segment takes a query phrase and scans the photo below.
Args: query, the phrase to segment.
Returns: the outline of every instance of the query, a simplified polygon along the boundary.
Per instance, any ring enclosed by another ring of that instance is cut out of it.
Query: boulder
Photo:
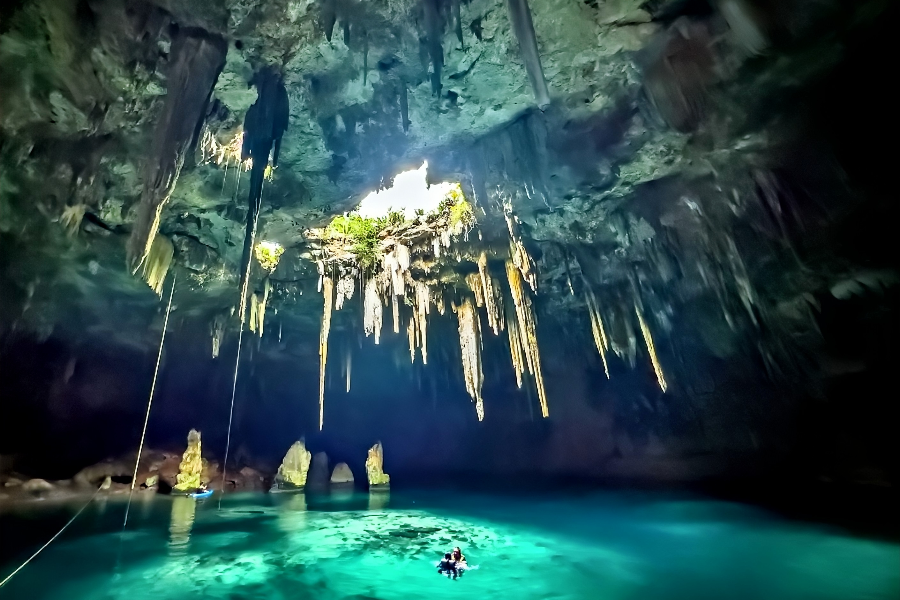
[[[132,457],[132,461],[120,460],[106,460],[96,464],[86,467],[77,473],[74,478],[74,482],[78,487],[96,489],[106,478],[117,477],[130,477],[133,473],[134,466]]]
[[[378,441],[368,452],[368,456],[365,464],[368,481],[370,488],[385,487],[389,485],[390,477],[383,471],[383,449],[382,444]]]
[[[49,492],[55,489],[55,486],[49,482],[43,479],[35,479],[31,479],[22,484],[22,491],[33,494],[40,494],[45,492]]]
[[[23,485],[23,480],[10,476],[6,481],[4,485],[6,487],[17,487]]]
[[[294,443],[290,448],[284,458],[282,463],[279,468],[275,478],[275,484],[280,489],[290,488],[297,489],[301,489],[305,487],[307,480],[311,462],[311,454],[305,447],[305,441],[301,440]]]
[[[154,474],[147,477],[144,482],[144,486],[147,488],[152,488],[157,486],[159,482],[159,474]]]
[[[333,485],[352,485],[354,482],[354,477],[349,467],[346,463],[339,463],[335,468],[331,476],[330,483]]]
[[[326,453],[320,452],[313,456],[308,476],[307,485],[322,488],[327,487],[329,480],[329,461]]]

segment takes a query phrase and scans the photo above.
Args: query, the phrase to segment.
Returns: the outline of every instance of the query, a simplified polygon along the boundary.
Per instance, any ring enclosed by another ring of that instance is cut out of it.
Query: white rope
[[[2,587],[35,558],[57,538],[61,535],[66,528],[73,523],[76,519],[87,507],[93,500],[102,488],[102,483],[92,496],[72,518],[52,537],[21,565],[0,582],[0,587]]]
[[[152,383],[139,446],[132,478],[130,491],[123,524],[123,532],[126,527],[131,504],[144,443],[153,399],[155,391],[161,359],[167,328],[177,276],[177,271],[173,276],[173,281],[166,311]]]
[[[221,507],[221,501],[222,497],[225,493],[225,485],[227,470],[227,463],[230,447],[236,389],[242,345],[242,338],[246,308],[246,299],[249,283],[256,232],[258,225],[259,209],[254,218],[254,224],[251,235],[250,244],[251,250],[248,257],[246,265],[246,275],[242,283],[239,310],[239,337],[233,379],[233,386],[231,398],[229,417],[226,440],[226,446],[222,469],[223,471],[221,482],[221,494],[219,498],[219,507]],[[260,195],[260,203],[261,205],[262,189]]]

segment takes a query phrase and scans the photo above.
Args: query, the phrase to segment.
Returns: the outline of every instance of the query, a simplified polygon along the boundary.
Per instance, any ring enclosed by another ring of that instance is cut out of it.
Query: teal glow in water
[[[614,599],[892,599],[900,596],[900,545],[850,537],[829,529],[780,521],[748,507],[704,500],[677,500],[617,495],[538,500],[455,494],[451,496],[387,497],[383,495],[315,498],[298,495],[227,496],[220,510],[217,502],[155,496],[136,499],[125,535],[119,534],[123,504],[112,501],[91,506],[77,523],[0,591],[0,597],[69,600],[179,598],[364,600],[513,598],[517,600]],[[71,509],[29,508],[0,516],[4,547],[17,543],[19,552],[0,565],[2,578],[44,541],[37,536],[65,521]],[[455,544],[461,546],[477,569],[454,581],[436,574],[433,563]]]

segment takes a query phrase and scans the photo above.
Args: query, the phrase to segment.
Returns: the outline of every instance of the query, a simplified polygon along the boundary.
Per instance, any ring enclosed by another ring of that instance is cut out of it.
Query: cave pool
[[[122,534],[123,499],[96,500],[60,537],[0,590],[0,598],[85,600],[190,598],[323,600],[466,599],[730,599],[895,599],[900,597],[900,544],[856,537],[834,528],[785,520],[757,508],[696,497],[627,492],[531,496],[396,491],[391,495],[234,494],[202,501],[156,495],[135,495],[126,532]],[[44,502],[7,508],[0,516],[0,578],[7,575],[64,524],[81,505]],[[459,544],[477,569],[454,581],[437,574],[432,566],[444,550]]]

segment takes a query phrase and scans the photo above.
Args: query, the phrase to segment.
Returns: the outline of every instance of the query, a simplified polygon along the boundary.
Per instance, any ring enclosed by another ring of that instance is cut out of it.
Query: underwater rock
[[[339,463],[335,468],[331,476],[330,481],[332,485],[338,484],[339,485],[352,485],[354,482],[354,477],[349,467],[346,463]]]
[[[187,492],[192,491],[200,487],[201,481],[201,474],[204,467],[201,455],[201,438],[200,434],[197,430],[191,429],[188,435],[188,445],[183,455],[179,468],[179,472],[177,476],[177,482],[174,488],[176,491]]]
[[[292,445],[286,454],[279,468],[275,478],[275,487],[279,489],[302,489],[306,484],[312,458],[311,454],[306,448],[303,440],[299,440]]]
[[[320,487],[327,487],[330,477],[329,466],[329,462],[327,454],[323,452],[314,454],[308,475],[308,486]]]
[[[385,487],[389,486],[390,476],[383,471],[383,448],[381,442],[379,442],[369,449],[367,459],[365,464],[367,476],[370,488],[375,487]]]

